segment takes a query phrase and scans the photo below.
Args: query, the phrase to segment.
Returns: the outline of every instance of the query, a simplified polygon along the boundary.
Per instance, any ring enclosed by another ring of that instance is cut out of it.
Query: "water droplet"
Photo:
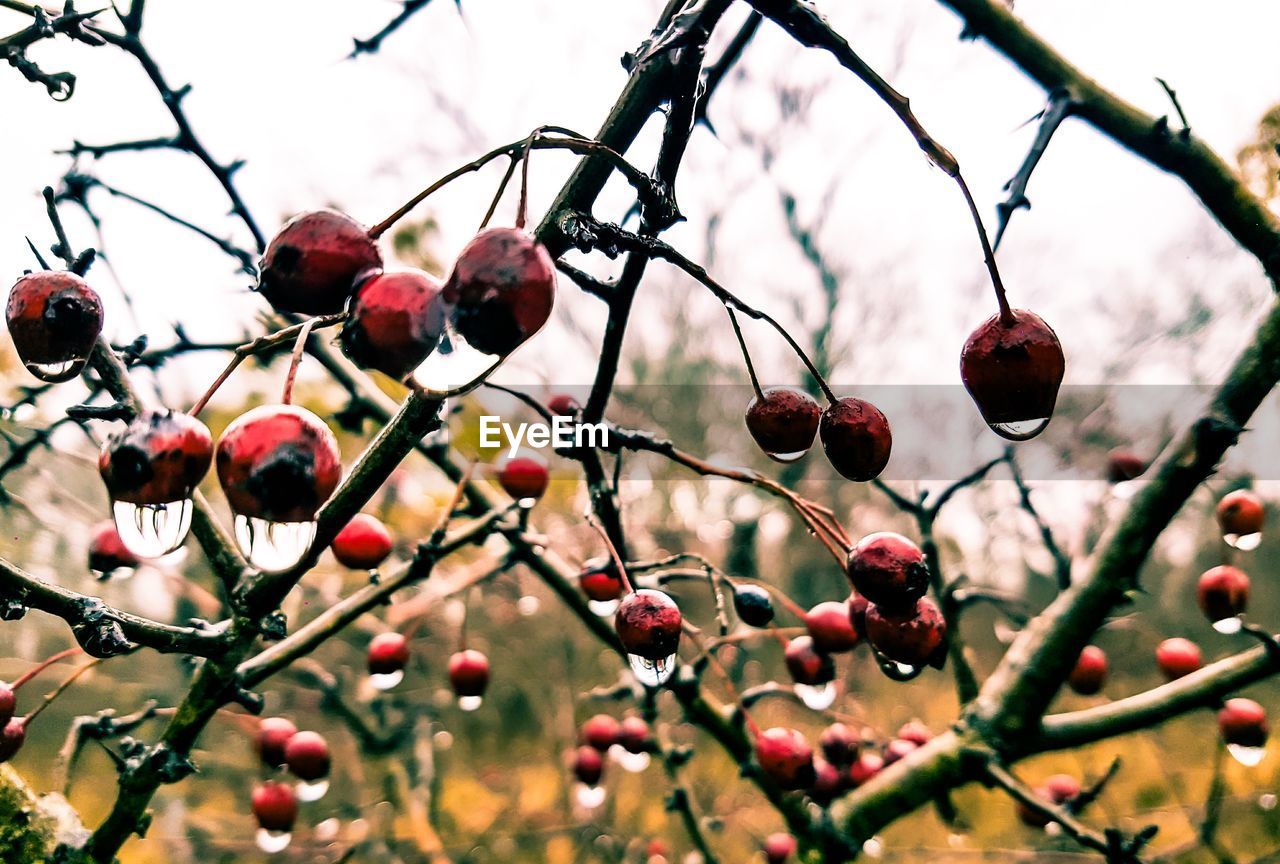
[[[1260,545],[1262,537],[1261,532],[1257,532],[1249,534],[1241,535],[1227,533],[1223,535],[1224,541],[1230,546],[1241,551],[1251,551],[1255,549]]]
[[[1275,793],[1263,793],[1258,799],[1258,805],[1262,810],[1270,812],[1275,809],[1280,800]]]
[[[309,550],[316,533],[316,522],[274,522],[254,517],[236,516],[234,522],[234,531],[238,546],[251,565],[266,573],[281,572],[289,569],[301,561]]]
[[[326,795],[330,787],[330,783],[328,779],[323,779],[316,782],[301,781],[295,785],[295,791],[297,799],[302,802],[311,802],[318,801]]]
[[[123,582],[134,576],[136,572],[136,568],[130,567],[118,567],[108,571],[97,574],[98,581],[104,581]]]
[[[618,598],[613,600],[603,601],[589,600],[587,605],[592,612],[600,617],[610,617],[614,615],[621,601]]]
[[[1240,745],[1236,744],[1228,744],[1227,749],[1235,760],[1246,767],[1253,767],[1259,764],[1263,759],[1266,753],[1265,747]]]
[[[44,364],[38,363],[25,363],[26,369],[35,377],[45,382],[56,383],[67,381],[75,377],[83,368],[87,358],[80,358],[60,362]]]
[[[370,685],[375,689],[381,691],[389,690],[397,686],[404,678],[404,670],[398,670],[389,673],[371,674],[369,677]]]
[[[803,457],[809,451],[805,450],[786,453],[777,453],[765,451],[767,456],[775,461],[782,463],[789,463],[797,461]]]
[[[1133,480],[1128,481],[1123,481],[1112,485],[1111,491],[1114,498],[1122,500],[1127,500],[1133,497],[1139,489],[1139,481]]]
[[[458,698],[458,707],[465,712],[472,712],[480,708],[484,698],[480,696],[462,696]]]
[[[877,837],[872,837],[863,843],[862,849],[864,853],[873,858],[878,858],[882,856],[884,851],[884,846],[882,841]]]
[[[290,845],[292,838],[292,832],[273,831],[263,828],[259,828],[255,837],[255,842],[258,848],[269,855],[281,852]]]
[[[1050,836],[1059,836],[1062,832],[1062,828],[1060,824],[1056,822],[1049,822],[1044,827],[1044,832]]]
[[[575,800],[580,807],[589,810],[593,810],[603,804],[606,797],[606,789],[601,786],[589,786],[583,783],[577,783],[575,787]]]
[[[1241,632],[1243,622],[1240,616],[1233,616],[1212,622],[1213,629],[1222,634],[1231,635]]]
[[[341,828],[341,822],[336,818],[331,817],[316,824],[312,832],[315,839],[324,842],[330,842],[337,839],[339,833]]]
[[[966,839],[965,835],[957,833],[950,833],[947,839],[948,845],[952,848],[959,849],[965,847]]]
[[[412,374],[413,380],[421,386],[432,392],[453,394],[465,392],[489,374],[503,360],[500,355],[483,353],[465,340],[450,323],[446,328],[437,347]]]
[[[631,773],[640,773],[647,769],[651,762],[651,757],[647,752],[632,753],[620,745],[613,745],[608,752],[611,759],[625,770]]]
[[[632,670],[639,682],[648,687],[660,687],[670,678],[675,668],[676,655],[673,654],[666,658],[656,660],[643,657],[639,655],[629,654],[628,659]]]
[[[798,683],[794,684],[794,691],[804,705],[813,710],[820,711],[827,709],[834,703],[837,694],[835,682],[828,682],[816,686]]]
[[[162,504],[140,505],[121,501],[113,502],[114,521],[122,542],[132,553],[140,558],[152,559],[159,558],[177,549],[184,541],[190,528],[193,506],[191,500],[186,499]]]
[[[989,424],[990,428],[998,435],[1009,440],[1018,441],[1028,440],[1036,436],[1047,427],[1051,418],[1046,417],[1037,419]]]
[[[538,500],[537,498],[529,497],[518,499],[517,504],[518,507],[525,510],[531,510],[536,504]]]
[[[534,595],[524,595],[517,602],[517,611],[523,616],[527,617],[535,615],[540,610],[540,601],[538,597]]]
[[[910,681],[917,677],[923,672],[924,668],[896,662],[887,658],[879,658],[879,666],[882,673],[892,680],[902,682]]]

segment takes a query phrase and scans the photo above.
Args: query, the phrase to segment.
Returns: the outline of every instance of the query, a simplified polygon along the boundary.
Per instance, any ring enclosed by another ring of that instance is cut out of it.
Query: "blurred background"
[[[676,191],[686,220],[666,237],[746,300],[781,319],[841,391],[869,395],[894,422],[896,454],[885,477],[905,495],[936,488],[1003,451],[959,389],[957,356],[965,335],[991,312],[990,288],[963,202],[880,102],[821,53],[804,51],[766,23],[710,106],[711,129],[696,130]],[[185,110],[219,160],[246,159],[236,184],[268,236],[293,212],[331,204],[371,224],[447,170],[547,123],[593,133],[626,79],[619,58],[647,36],[661,2],[436,0],[372,55],[348,60],[353,38],[372,35],[399,5],[335,0],[151,1],[144,37],[173,86],[193,83]],[[531,575],[516,569],[445,603],[411,591],[314,655],[373,724],[413,718],[401,746],[372,755],[304,675],[282,674],[265,685],[268,711],[324,733],[335,748],[334,789],[304,810],[293,846],[271,860],[330,861],[340,845],[373,837],[389,860],[420,861],[421,800],[454,861],[642,861],[654,837],[679,861],[691,850],[675,816],[665,811],[662,767],[635,774],[609,766],[605,805],[591,813],[576,805],[564,758],[583,719],[600,711],[623,717],[630,704],[590,696],[619,682],[621,667]],[[1120,446],[1152,459],[1222,374],[1273,296],[1256,262],[1232,243],[1182,186],[1071,119],[1055,136],[999,249],[1013,304],[1033,309],[1055,327],[1069,356],[1064,402],[1045,437],[1018,448],[1042,516],[1079,561],[1124,502],[1105,480],[1106,453]],[[1022,0],[1018,14],[1096,80],[1150,113],[1174,115],[1157,75],[1175,88],[1193,129],[1274,201],[1280,119],[1272,58],[1280,8],[1263,0],[1193,3]],[[74,158],[58,150],[169,134],[172,122],[135,62],[119,52],[55,40],[32,51],[44,68],[77,73],[75,97],[59,104],[12,72],[0,76],[6,126],[0,184],[0,270],[12,279],[34,266],[25,237],[46,248],[53,240],[39,192],[74,169],[249,246],[220,189],[192,157],[163,151]],[[841,481],[817,454],[784,468],[760,457],[741,422],[751,391],[720,304],[675,270],[652,264],[638,298],[611,420],[660,433],[694,455],[758,468],[833,508],[851,534],[916,528],[876,489]],[[988,225],[1033,137],[1045,94],[984,45],[959,40],[961,22],[936,2],[825,3],[832,25],[905,94],[928,129],[959,158]],[[1222,759],[1212,715],[1204,711],[1141,734],[1022,765],[1032,782],[1057,771],[1096,780],[1119,754],[1124,764],[1088,815],[1129,830],[1159,824],[1157,848],[1180,860],[1215,860],[1205,849],[1177,853],[1203,823],[1212,780],[1221,779],[1222,860],[1252,861],[1280,847],[1274,753],[1253,769]],[[94,188],[88,197],[101,228],[73,207],[63,207],[73,244],[98,246],[107,259],[91,271],[116,344],[147,334],[153,348],[174,342],[176,323],[194,341],[233,341],[262,332],[252,281],[213,246],[122,197]],[[845,576],[783,506],[747,488],[638,455],[625,459],[620,487],[634,557],[698,552],[735,576],[768,580],[804,606],[847,595]],[[98,584],[84,565],[90,528],[109,514],[92,440],[71,426],[4,479],[0,553],[38,575],[164,621],[217,615],[214,580],[194,546],[124,580]],[[1242,447],[1164,534],[1143,574],[1144,594],[1097,636],[1114,670],[1100,697],[1061,696],[1055,711],[1083,707],[1159,684],[1152,651],[1162,638],[1188,636],[1214,658],[1249,646],[1248,638],[1215,634],[1192,602],[1198,573],[1225,559],[1211,509],[1222,492],[1245,484],[1276,500],[1275,397]],[[124,862],[258,861],[247,797],[259,770],[238,708],[204,732],[197,776],[161,790],[149,836],[126,847]],[[68,779],[58,753],[74,715],[179,700],[191,671],[181,660],[147,653],[102,664],[45,714],[13,765],[40,790],[63,787],[90,825],[103,818],[114,794],[114,767],[102,748],[88,747]],[[945,507],[937,525],[947,575],[1019,595],[1035,610],[1053,596],[1052,562],[1004,467]],[[1065,860],[1080,856],[1071,842],[1021,825],[1004,795],[969,788],[955,795],[958,825],[926,810],[898,822],[867,852],[888,861]],[[747,861],[781,821],[721,750],[678,724],[680,708],[664,697],[659,706],[673,740],[696,747],[685,775],[723,861]],[[553,322],[494,379],[535,393],[586,392],[606,310],[563,279]],[[913,718],[940,732],[957,712],[949,673],[931,671],[908,685],[887,681],[864,650],[839,661],[841,694],[832,715],[884,738]],[[495,165],[438,193],[389,244],[400,263],[443,272],[481,219],[503,168]],[[452,485],[413,456],[367,508],[393,526],[404,559],[437,521]],[[576,464],[553,460],[553,489],[533,514],[548,543],[576,563],[602,554]],[[6,680],[71,641],[63,622],[35,613],[0,625],[0,676]],[[469,641],[493,659],[493,684],[479,712],[460,712],[443,674],[465,616]],[[404,684],[376,699],[363,677],[364,645],[388,625],[414,634],[414,660]],[[203,415],[215,434],[247,407],[275,397],[285,364],[243,366]],[[138,380],[171,406],[189,406],[226,360],[196,353]],[[450,443],[486,464],[498,454],[478,447],[477,416],[532,419],[514,400],[482,391],[453,409]],[[284,607],[296,624],[365,581],[326,557]],[[1255,577],[1250,619],[1274,630],[1280,607],[1265,578],[1280,562],[1273,517],[1258,549],[1236,560]],[[84,395],[71,383],[3,419],[4,457]],[[766,636],[722,655],[741,689],[785,678],[779,644]],[[983,604],[964,619],[980,673],[992,669],[1017,622]],[[751,352],[766,383],[804,383],[801,367],[768,329],[746,324]],[[574,163],[568,154],[534,154],[530,212],[544,210]],[[299,401],[326,417],[342,415],[346,396],[304,362]],[[771,698],[752,714],[816,733],[832,718]],[[716,614],[704,584],[672,586],[688,619],[708,625]],[[5,338],[0,379],[10,405],[30,383]],[[615,183],[595,212],[619,220],[629,204],[625,184]],[[348,465],[374,429],[354,422],[339,434]],[[650,165],[660,129],[656,118],[629,156]],[[446,578],[484,562],[483,548],[449,561]],[[746,15],[733,9],[712,44],[714,57]],[[1278,688],[1264,684],[1249,695],[1272,707]],[[606,277],[611,261],[573,260]],[[514,218],[514,189],[496,219]],[[215,482],[203,490],[226,513]]]

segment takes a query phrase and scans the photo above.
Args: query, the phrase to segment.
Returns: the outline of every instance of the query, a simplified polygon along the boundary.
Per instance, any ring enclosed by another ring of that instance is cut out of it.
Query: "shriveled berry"
[[[922,551],[909,539],[893,532],[878,532],[865,536],[849,554],[846,571],[849,580],[855,589],[869,601],[884,609],[911,610],[916,600],[926,593],[929,583],[929,571]]]
[[[366,228],[344,214],[329,210],[304,212],[290,220],[271,241],[262,259],[258,290],[277,311],[319,315],[331,314],[343,311],[360,278],[382,267],[382,256]]]
[[[749,432],[765,454],[780,462],[792,462],[803,456],[813,444],[822,414],[821,405],[805,391],[792,387],[780,386],[766,388],[751,400],[746,411],[746,424]]]
[[[390,531],[382,521],[369,514],[357,513],[335,537],[330,546],[338,561],[348,568],[360,570],[375,570],[392,553],[393,539]]]
[[[837,472],[847,479],[858,482],[870,481],[879,475],[888,463],[892,447],[892,436],[889,424],[883,413],[871,403],[851,397],[844,397],[825,409],[821,415],[819,432],[827,458]]]

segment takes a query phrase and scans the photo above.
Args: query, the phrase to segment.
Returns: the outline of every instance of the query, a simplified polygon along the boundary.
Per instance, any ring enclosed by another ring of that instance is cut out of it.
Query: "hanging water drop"
[[[1272,793],[1264,793],[1258,797],[1258,805],[1260,809],[1269,812],[1274,810],[1280,801],[1276,794]]]
[[[606,791],[604,787],[596,785],[588,785],[584,783],[577,783],[575,787],[575,801],[581,807],[587,810],[593,810],[599,807],[605,801]]]
[[[651,659],[635,654],[628,654],[628,660],[632,670],[639,682],[648,687],[660,687],[669,680],[675,668],[676,655],[674,653],[668,657],[660,659]]]
[[[1114,498],[1121,500],[1127,500],[1133,497],[1139,489],[1139,481],[1135,480],[1128,480],[1113,484],[1111,487],[1111,492]]]
[[[917,667],[909,664],[899,663],[888,658],[880,657],[878,661],[879,668],[884,675],[892,680],[902,682],[910,681],[922,674],[924,666]]]
[[[1235,760],[1246,767],[1254,767],[1262,761],[1266,752],[1264,746],[1253,746],[1228,743],[1227,749]]]
[[[782,463],[791,463],[799,460],[808,452],[807,449],[788,453],[778,453],[766,451],[766,455],[775,461]]]
[[[465,712],[472,712],[478,710],[481,706],[484,698],[480,696],[460,696],[458,699],[458,707]]]
[[[255,843],[260,850],[268,854],[280,853],[290,845],[292,838],[292,833],[287,831],[275,831],[259,827],[255,837]]]
[[[640,773],[647,769],[651,761],[650,755],[646,752],[633,753],[620,745],[612,745],[607,752],[612,760],[625,770],[631,773]]]
[[[472,345],[460,335],[451,321],[446,326],[436,349],[417,368],[412,375],[413,381],[433,393],[452,393],[464,391],[471,383],[482,379],[502,361],[502,355],[484,353]]]
[[[1035,419],[988,424],[990,428],[998,435],[1009,440],[1018,441],[1024,441],[1035,437],[1047,427],[1051,418],[1047,417]]]
[[[538,597],[534,595],[524,595],[516,602],[517,610],[523,617],[530,617],[536,614],[540,608],[540,601]]]
[[[1243,626],[1243,621],[1241,617],[1237,616],[1232,616],[1212,622],[1213,629],[1222,634],[1227,635],[1231,635],[1239,633]]]
[[[620,599],[614,599],[605,601],[589,600],[587,605],[592,612],[600,617],[610,617],[614,615],[620,603]]]
[[[1057,822],[1051,822],[1046,823],[1043,830],[1047,835],[1056,837],[1062,833],[1062,826]]]
[[[395,687],[400,684],[404,677],[404,670],[397,670],[389,673],[384,673],[370,674],[369,679],[370,685],[375,689],[381,691],[386,691]]]
[[[298,800],[304,802],[311,802],[318,801],[326,795],[330,787],[330,783],[328,779],[322,779],[315,782],[300,781],[295,785],[295,792]]]
[[[837,694],[836,687],[832,680],[820,685],[811,685],[799,683],[794,684],[794,691],[804,705],[812,710],[819,711],[827,709],[834,703]]]
[[[51,363],[26,363],[25,367],[33,376],[45,382],[52,383],[59,383],[67,381],[78,375],[85,365],[85,359],[74,359]]]
[[[234,531],[238,546],[251,565],[266,573],[282,572],[294,566],[306,556],[316,535],[317,523],[313,521],[305,522],[273,522],[260,518],[237,515],[234,521]]]
[[[113,502],[113,517],[121,540],[132,553],[140,558],[152,559],[159,558],[175,550],[183,543],[190,528],[193,506],[190,498],[169,503],[141,505],[120,501]]]
[[[884,846],[880,838],[873,836],[863,843],[862,849],[864,853],[873,858],[880,858],[883,854],[884,850]]]
[[[1241,551],[1251,551],[1256,549],[1260,545],[1262,537],[1261,531],[1247,534],[1237,534],[1227,533],[1223,535],[1223,540],[1230,546]]]

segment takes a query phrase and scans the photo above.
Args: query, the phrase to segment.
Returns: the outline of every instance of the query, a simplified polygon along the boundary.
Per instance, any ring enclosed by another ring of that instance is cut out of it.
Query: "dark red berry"
[[[746,424],[749,432],[765,454],[780,462],[792,462],[803,456],[813,444],[822,414],[821,405],[811,396],[799,388],[781,386],[766,388],[751,400],[746,411]]]
[[[488,658],[481,652],[471,648],[454,653],[450,658],[448,668],[448,675],[451,687],[458,697],[478,697],[483,696],[488,686],[490,674],[490,666]]]
[[[802,733],[794,729],[774,727],[760,733],[756,741],[756,758],[763,772],[783,790],[799,790],[809,788],[816,778],[812,749]]]
[[[575,750],[572,767],[573,772],[578,781],[587,786],[593,787],[598,785],[603,776],[604,764],[600,751],[592,747],[584,745]]]
[[[14,717],[16,710],[16,693],[9,684],[0,681],[0,727],[6,725]]]
[[[909,539],[893,532],[877,532],[864,537],[849,554],[847,565],[847,575],[854,588],[869,601],[884,609],[911,610],[916,600],[926,593],[929,583],[929,571],[922,551]]]
[[[879,475],[888,463],[892,447],[892,436],[889,424],[883,413],[872,403],[846,396],[825,409],[821,416],[819,432],[827,458],[837,472],[847,479],[858,482],[870,481]]]
[[[1215,622],[1236,617],[1246,611],[1250,592],[1250,580],[1245,572],[1231,565],[1220,565],[1205,572],[1199,579],[1197,590],[1197,602],[1209,621]]]
[[[600,560],[586,564],[579,576],[580,587],[588,598],[597,602],[607,602],[616,600],[622,596],[624,585],[611,560]]]
[[[1243,698],[1234,698],[1227,701],[1219,712],[1218,721],[1221,735],[1224,742],[1236,746],[1252,748],[1264,746],[1269,735],[1269,726],[1265,711],[1261,705],[1251,699]]]
[[[371,675],[387,675],[402,671],[407,665],[410,658],[410,650],[407,638],[398,632],[390,631],[378,634],[370,641],[367,652],[367,669]]]
[[[343,311],[359,279],[382,266],[382,256],[366,228],[344,214],[329,210],[319,210],[300,214],[289,221],[271,241],[262,260],[258,290],[277,311],[319,315],[331,314]]]
[[[859,635],[860,638],[865,638],[865,616],[869,601],[864,597],[855,592],[851,594],[847,601],[849,610],[850,621],[854,629]]]
[[[861,745],[861,741],[855,732],[843,723],[836,722],[830,725],[822,732],[818,743],[825,759],[829,762],[839,767],[846,768],[857,758]]]
[[[568,417],[575,417],[581,410],[581,406],[575,397],[571,395],[562,393],[552,395],[547,404],[548,409],[553,415]]]
[[[961,375],[963,382],[987,424],[1001,436],[1013,440],[1027,440],[1042,431],[1052,416],[1059,388],[1065,372],[1065,361],[1061,345],[1054,331],[1038,316],[1028,310],[1011,310],[1011,321],[1005,322],[999,312],[983,323],[968,337],[961,354]]]
[[[894,738],[885,745],[883,757],[885,765],[890,765],[900,760],[918,748],[919,745],[912,741],[900,738]]]
[[[820,760],[815,760],[814,764],[815,778],[808,791],[809,796],[815,803],[825,807],[845,792],[848,787],[848,779],[846,774],[830,763]]]
[[[805,614],[804,623],[817,651],[830,654],[850,651],[860,643],[860,633],[854,628],[847,602],[827,601],[816,605]]]
[[[880,653],[898,663],[915,667],[930,665],[940,669],[944,664],[946,656],[946,623],[937,605],[927,598],[922,598],[917,601],[914,611],[903,616],[885,611],[875,603],[869,605],[866,614],[867,638]]]
[[[335,537],[330,546],[338,561],[348,568],[360,570],[374,570],[392,553],[393,539],[388,527],[379,519],[369,514],[357,513]]]
[[[579,739],[581,743],[604,752],[618,742],[621,729],[619,722],[610,715],[598,714],[591,717],[583,723],[580,729]]]
[[[791,640],[786,646],[784,658],[785,664],[795,683],[810,686],[820,686],[835,680],[835,667],[833,659],[828,655],[817,650],[813,639],[808,636],[800,636]]]
[[[796,841],[790,834],[779,832],[767,836],[763,843],[763,850],[766,857],[767,864],[787,864],[797,847]]]
[[[852,764],[848,773],[850,785],[855,788],[864,784],[877,775],[884,767],[884,760],[882,756],[876,753],[864,750]]]
[[[99,470],[108,492],[113,500],[145,505],[171,503],[189,498],[209,469],[213,454],[213,444],[210,432],[203,422],[187,414],[165,411],[145,411],[124,428],[111,435],[103,445],[99,458]]]
[[[291,736],[285,746],[285,761],[291,773],[305,782],[315,782],[327,776],[330,770],[331,760],[329,748],[324,738],[314,731],[300,731]]]
[[[1200,669],[1203,663],[1201,650],[1195,643],[1185,638],[1175,637],[1163,641],[1156,647],[1156,663],[1167,679],[1171,681],[1185,676]]]
[[[549,318],[555,295],[555,266],[547,250],[524,230],[500,227],[485,230],[472,239],[461,252],[443,288],[443,294],[454,329],[472,346],[484,354],[505,357],[539,331]]]
[[[763,628],[773,621],[775,612],[770,595],[764,588],[748,584],[736,584],[733,591],[733,600],[735,611],[741,621],[751,627]]]
[[[306,409],[290,405],[265,405],[250,410],[233,421],[218,441],[216,461],[219,480],[233,511],[239,515],[275,522],[309,522],[336,487],[341,477],[340,454],[335,436],[319,417]]]
[[[11,760],[21,749],[25,743],[26,737],[26,725],[25,718],[17,717],[11,717],[0,730],[0,763],[5,763]]]
[[[445,313],[439,280],[419,269],[376,273],[361,282],[351,303],[349,316],[340,333],[341,350],[360,367],[379,371],[398,381],[407,378],[437,346],[444,331]]]
[[[284,765],[286,760],[285,753],[287,743],[298,731],[295,725],[287,719],[279,717],[271,717],[260,720],[255,738],[255,747],[262,762],[269,767],[279,767]]]
[[[279,832],[291,832],[298,815],[297,800],[292,786],[278,781],[266,781],[255,788],[252,794],[252,809],[260,827],[268,831]]]
[[[55,382],[70,380],[80,372],[99,337],[103,324],[103,308],[99,297],[80,276],[70,272],[42,271],[23,275],[12,288],[6,308],[6,319],[15,349],[29,372],[44,381]]]
[[[539,499],[545,492],[549,484],[549,472],[545,461],[534,455],[525,454],[513,457],[505,457],[501,464],[498,476],[499,482],[506,493],[516,500]]]
[[[88,565],[90,570],[105,579],[118,570],[132,570],[139,565],[140,559],[126,547],[120,537],[114,521],[106,520],[96,526],[89,546]]]
[[[615,615],[615,627],[620,640],[628,653],[650,660],[663,660],[675,654],[678,647],[682,624],[682,616],[676,603],[665,593],[650,589],[640,589],[630,594],[622,600]]]
[[[1105,652],[1097,646],[1089,645],[1084,648],[1078,658],[1075,666],[1068,677],[1068,684],[1076,692],[1082,695],[1094,695],[1101,690],[1107,677],[1109,665]]]
[[[1239,489],[1226,494],[1219,502],[1216,509],[1216,516],[1223,534],[1245,536],[1261,532],[1265,519],[1265,506],[1262,500],[1256,493],[1246,489]]]
[[[641,717],[627,716],[621,721],[618,728],[617,739],[619,744],[628,752],[637,754],[645,752],[650,748],[650,730],[648,725]]]
[[[1146,461],[1139,455],[1131,451],[1120,449],[1115,449],[1108,454],[1108,479],[1110,483],[1117,484],[1135,479],[1145,473],[1147,466]]]

